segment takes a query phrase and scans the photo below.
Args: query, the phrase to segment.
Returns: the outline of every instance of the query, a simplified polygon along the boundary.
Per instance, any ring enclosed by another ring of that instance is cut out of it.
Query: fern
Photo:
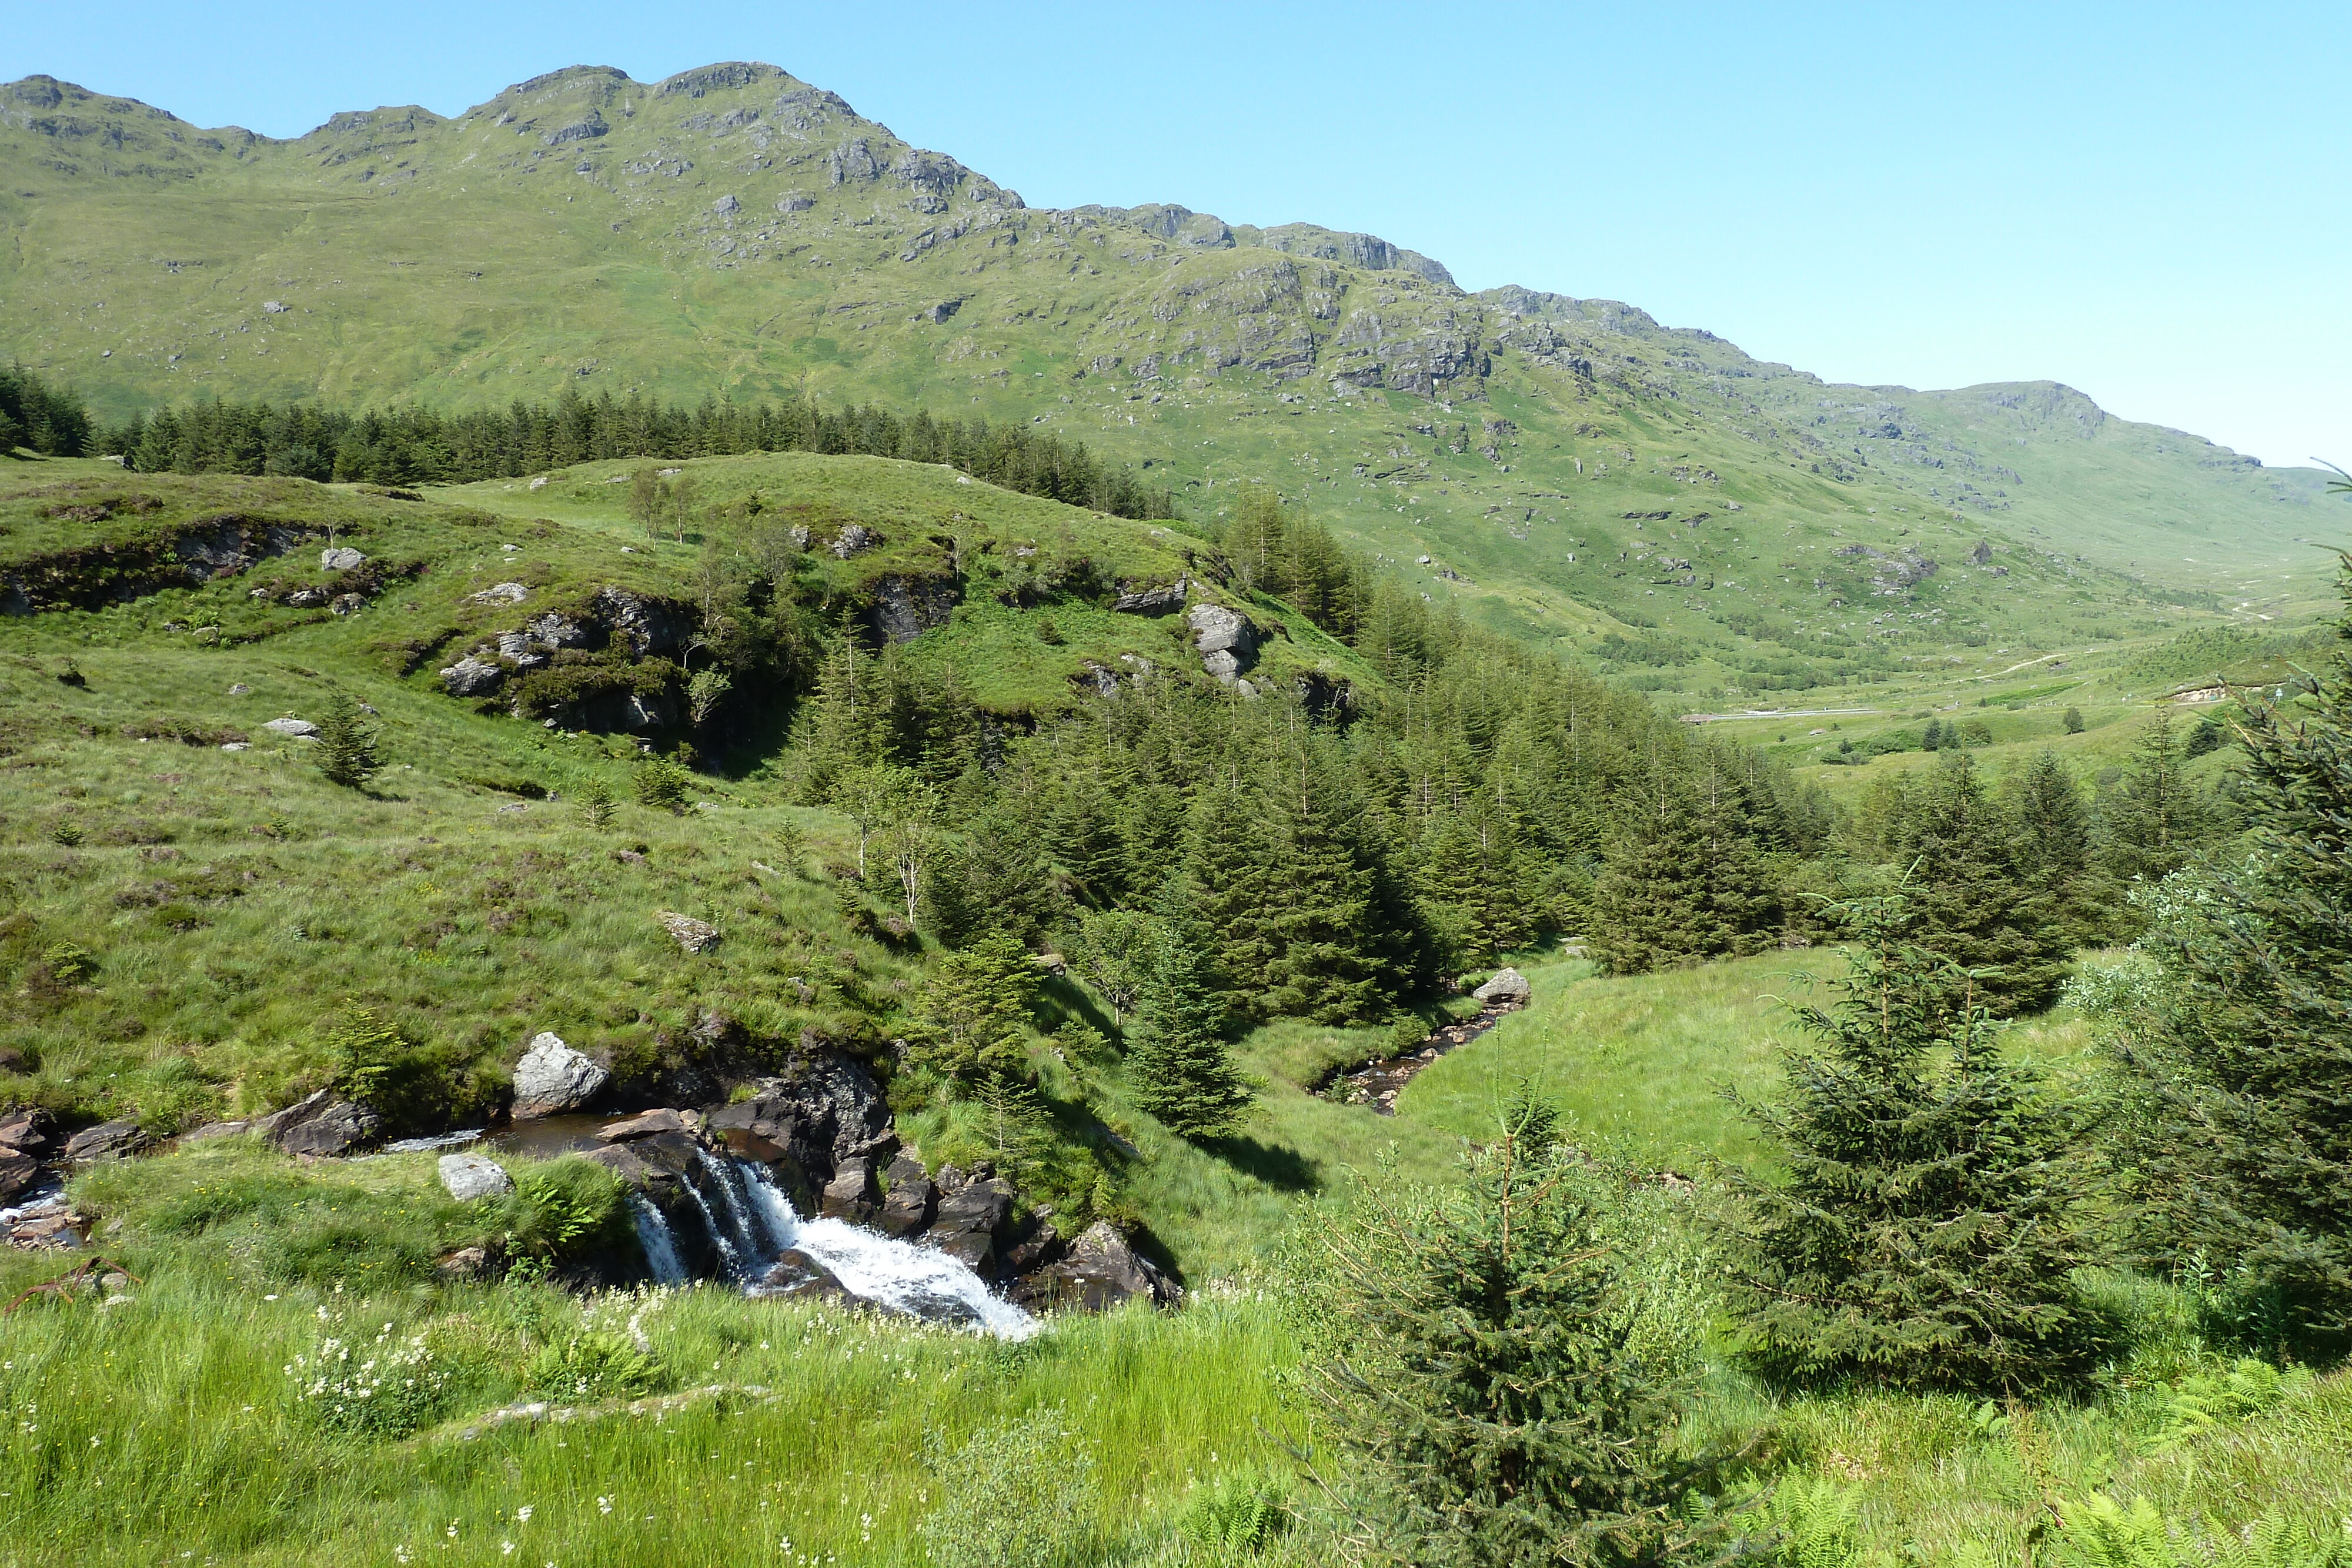
[[[1205,1550],[1215,1561],[1225,1562],[1261,1552],[1287,1518],[1280,1482],[1251,1467],[1219,1474],[1212,1482],[1192,1491],[1178,1524],[1186,1540]]]
[[[2208,1535],[2166,1515],[2144,1496],[2126,1505],[2102,1494],[2063,1509],[2066,1523],[2058,1545],[2057,1561],[2073,1568],[2352,1568],[2352,1530],[2326,1538],[2315,1536],[2281,1516],[2267,1515],[2252,1522],[2237,1534]]]

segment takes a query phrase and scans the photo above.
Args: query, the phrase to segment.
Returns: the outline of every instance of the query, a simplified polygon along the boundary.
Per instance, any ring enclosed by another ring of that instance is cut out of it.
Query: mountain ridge
[[[1940,392],[1832,383],[1627,304],[1510,286],[1467,293],[1439,262],[1374,235],[1304,224],[1241,225],[1176,204],[1032,208],[1013,189],[856,114],[840,96],[756,62],[722,62],[641,84],[613,67],[572,67],[525,80],[453,118],[412,105],[342,112],[295,140],[194,128],[167,111],[38,77],[0,88],[0,148],[26,174],[0,194],[0,333],[30,365],[80,385],[107,413],[199,394],[493,405],[573,386],[591,395],[878,398],[1048,424],[1153,471],[1210,518],[1245,484],[1269,483],[1421,584],[1524,636],[1647,653],[1622,677],[1726,694],[1990,662],[1979,644],[2049,648],[2161,635],[2200,619],[2293,618],[2326,602],[2326,575],[2294,549],[2325,476],[2261,465],[2196,436],[2117,419],[2060,382],[1997,382]],[[2037,556],[2054,576],[1967,594],[1954,571],[1902,585],[1901,628],[1852,612],[1886,593],[1801,564],[1858,542],[1886,558],[1906,549]],[[1664,558],[1686,563],[1657,582],[1633,569]],[[1863,670],[1840,641],[1885,653]]]

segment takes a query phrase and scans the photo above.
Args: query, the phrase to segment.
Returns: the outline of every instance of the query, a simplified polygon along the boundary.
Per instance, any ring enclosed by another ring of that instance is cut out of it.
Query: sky
[[[569,64],[613,65],[645,81],[719,59],[762,59],[835,92],[908,141],[953,155],[1039,205],[1172,202],[1237,223],[1309,222],[1372,233],[1439,258],[1471,289],[1507,284],[1622,300],[1833,381],[1931,388],[2045,378],[2075,386],[2117,414],[2192,431],[2279,465],[2352,458],[2352,224],[2344,190],[2352,119],[2335,46],[2343,12],[2315,4],[1230,4],[805,5],[786,1],[509,6],[425,0],[349,10],[246,0],[227,21],[215,7],[134,4],[26,8],[0,31],[0,80],[39,72],[163,107],[194,122],[294,137],[341,110],[412,103],[451,115],[525,78]]]

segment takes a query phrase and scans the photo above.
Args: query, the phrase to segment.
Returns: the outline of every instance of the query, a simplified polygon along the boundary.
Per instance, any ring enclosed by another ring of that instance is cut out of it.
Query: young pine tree
[[[2352,1346],[2352,1016],[2345,1006],[2352,961],[2352,657],[2340,648],[2326,674],[2299,678],[2285,705],[2256,706],[2240,727],[2248,755],[2241,797],[2255,848],[2242,866],[2215,877],[2210,893],[2178,927],[2162,921],[2142,946],[2156,951],[2167,977],[2158,1028],[2125,1054],[2164,1115],[2145,1169],[2160,1233],[2170,1249],[2237,1263],[2268,1298],[2287,1336],[2336,1354]],[[2347,557],[2340,587],[2352,606],[2352,557]],[[2337,622],[2338,637],[2352,645],[2352,612]]]
[[[2158,880],[2184,865],[2200,842],[2210,821],[2210,803],[2185,774],[2186,757],[2168,708],[2159,705],[2152,716],[2119,787],[2102,802],[2102,825],[2109,870],[2118,881]]]
[[[1855,901],[1834,910],[1856,941],[1832,1005],[1798,1009],[1799,1023],[1820,1045],[1785,1052],[1786,1087],[1769,1102],[1734,1101],[1779,1155],[1784,1176],[1732,1178],[1746,1205],[1737,1272],[1752,1356],[1772,1373],[1808,1378],[1864,1377],[1904,1386],[1947,1386],[1988,1393],[2042,1386],[2087,1371],[2101,1349],[2097,1325],[2079,1307],[2072,1276],[2095,1259],[2085,1212],[2094,1189],[2078,1124],[2042,1095],[2034,1070],[2000,1056],[1992,1024],[1966,973],[1909,939],[1913,918],[1901,896]]]
[[[1596,955],[1612,974],[1633,974],[1763,947],[1778,917],[1778,902],[1748,832],[1739,800],[1717,768],[1705,759],[1693,770],[1687,758],[1665,756],[1662,748],[1652,759],[1649,776],[1628,800],[1619,831],[1610,843],[1593,896],[1593,945]]]
[[[344,692],[332,693],[318,726],[316,765],[327,780],[346,788],[360,789],[383,767],[376,752],[377,733],[367,723],[357,703]]]
[[[1223,1011],[1212,987],[1203,946],[1181,919],[1164,921],[1157,948],[1139,998],[1129,1040],[1129,1065],[1143,1108],[1178,1134],[1194,1138],[1218,1136],[1234,1129],[1255,1098],[1220,1031]]]
[[[1026,1056],[1022,1030],[1028,1018],[1028,1001],[1036,986],[1036,967],[1026,949],[1013,936],[998,931],[982,937],[968,948],[945,954],[926,985],[919,1007],[919,1059],[968,1087],[1025,1071]]]
[[[1708,1560],[1678,1507],[1702,1469],[1677,1457],[1676,1431],[1690,1391],[1681,1379],[1647,1362],[1635,1340],[1634,1279],[1609,1239],[1600,1179],[1552,1142],[1542,1117],[1514,1107],[1495,1141],[1469,1158],[1465,1181],[1453,1192],[1368,1207],[1362,1218],[1328,1233],[1331,1309],[1344,1351],[1322,1368],[1318,1391],[1331,1417],[1328,1432],[1353,1462],[1334,1492],[1362,1562],[1416,1568],[1611,1568]]]

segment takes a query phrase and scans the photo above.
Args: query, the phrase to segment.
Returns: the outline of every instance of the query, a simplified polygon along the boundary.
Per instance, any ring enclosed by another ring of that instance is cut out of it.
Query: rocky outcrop
[[[591,1103],[610,1081],[608,1071],[549,1031],[538,1034],[530,1040],[511,1076],[514,1093],[512,1114],[518,1120],[537,1118],[578,1109]]]
[[[1193,633],[1204,671],[1223,684],[1230,685],[1255,664],[1258,639],[1257,627],[1245,614],[1223,605],[1203,603],[1192,606],[1186,620]]]
[[[317,537],[319,530],[307,525],[281,523],[226,513],[198,519],[169,535],[108,544],[85,546],[22,561],[0,574],[0,614],[23,615],[64,609],[97,610],[131,601],[167,589],[200,587],[217,579],[236,576],[262,560],[294,551]],[[135,498],[129,503],[101,502],[93,506],[94,519],[122,510],[153,510],[152,498]]]
[[[874,584],[875,602],[870,620],[876,632],[889,642],[908,643],[926,631],[946,625],[960,597],[952,579],[919,577],[894,574],[881,579]]]
[[[1116,612],[1155,617],[1172,613],[1184,608],[1189,588],[1189,580],[1181,578],[1175,583],[1125,591],[1118,595],[1112,607]]]
[[[935,1220],[921,1238],[925,1244],[934,1246],[985,1276],[996,1272],[998,1241],[1013,1210],[1015,1194],[1009,1183],[994,1177],[964,1181],[939,1200]]]
[[[368,558],[356,549],[345,546],[330,547],[321,552],[320,566],[323,570],[336,572],[351,570],[363,564]]]
[[[845,1163],[858,1159],[872,1162],[897,1150],[889,1109],[878,1083],[865,1065],[846,1056],[824,1055],[801,1059],[787,1074],[757,1081],[751,1097],[711,1113],[708,1125],[730,1151],[766,1165],[781,1187],[807,1213]]]
[[[903,1150],[892,1160],[886,1176],[887,1194],[875,1223],[887,1233],[901,1237],[924,1230],[936,1215],[938,1193],[921,1161]]]
[[[469,654],[453,665],[441,668],[438,673],[446,691],[451,695],[465,698],[483,697],[494,695],[505,682],[507,672],[499,664]]]

